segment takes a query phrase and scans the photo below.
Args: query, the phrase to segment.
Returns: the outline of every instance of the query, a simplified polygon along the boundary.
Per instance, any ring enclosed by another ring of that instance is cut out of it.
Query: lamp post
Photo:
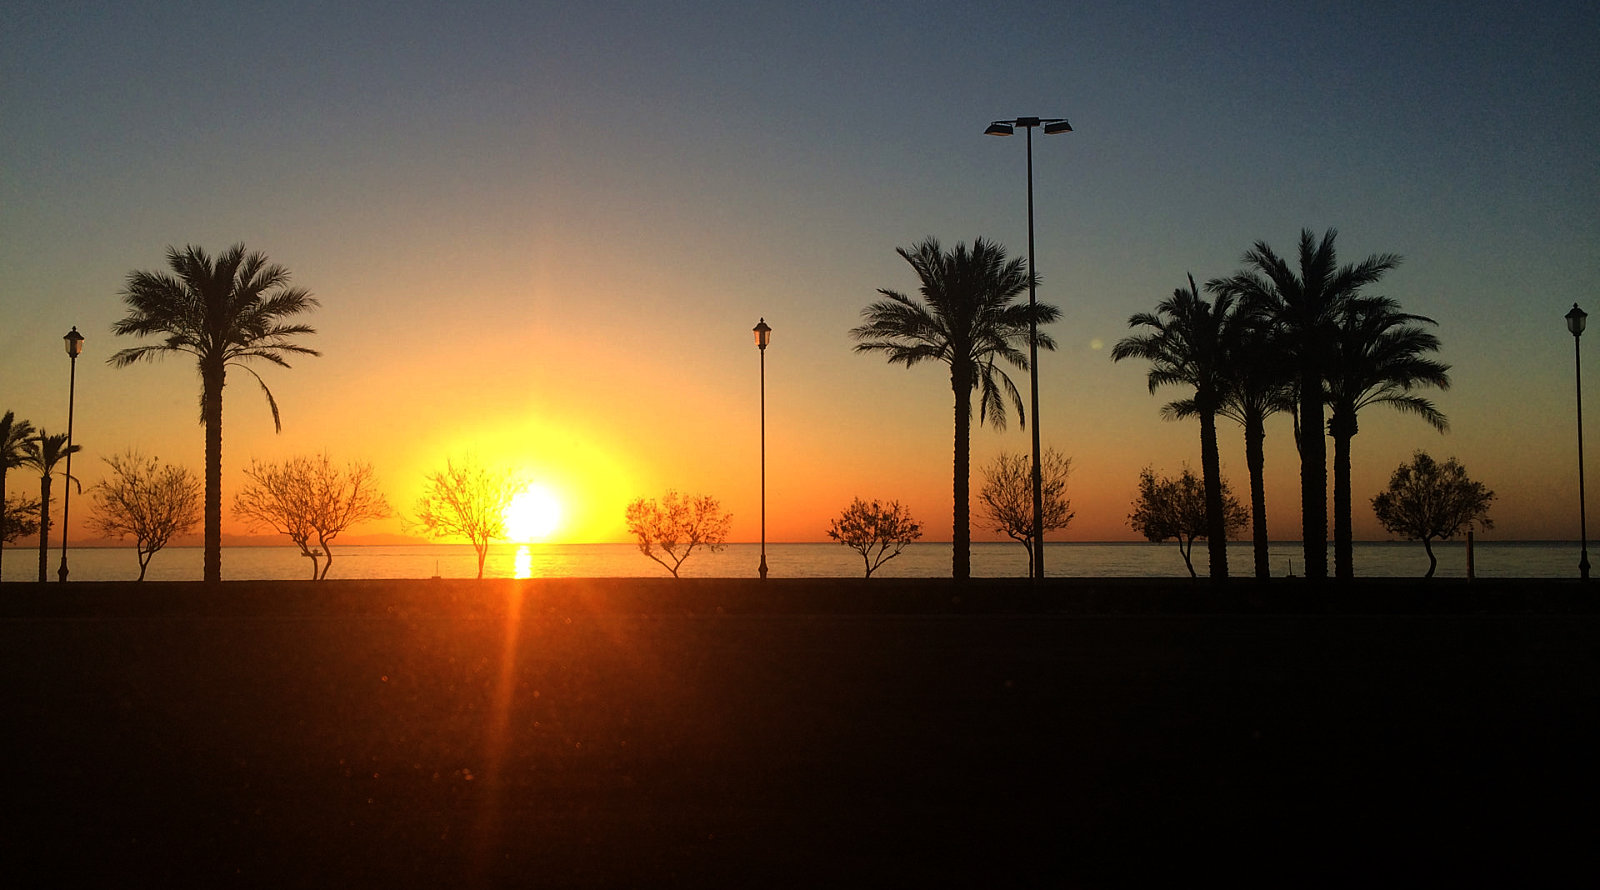
[[[1581,579],[1588,580],[1590,572],[1590,564],[1587,551],[1586,513],[1584,474],[1582,409],[1581,392],[1581,352],[1579,348],[1580,339],[1586,325],[1586,314],[1574,303],[1572,309],[1565,316],[1568,329],[1574,337],[1575,353],[1575,376],[1577,395],[1578,448],[1580,508],[1580,523],[1581,551],[1579,567]]]
[[[1033,519],[1031,536],[1033,541],[1033,578],[1045,578],[1043,526],[1042,474],[1040,437],[1036,305],[1036,271],[1034,255],[1034,211],[1032,145],[1031,136],[1033,128],[1041,126],[1046,136],[1074,131],[1066,119],[1044,119],[1036,117],[1020,117],[1016,119],[993,121],[984,132],[987,136],[1013,136],[1015,126],[1026,129],[1029,296],[1029,346],[1031,405],[1033,420],[1032,443],[1032,480]]]
[[[69,373],[69,412],[66,447],[66,482],[63,493],[63,517],[61,562],[57,573],[59,582],[65,582],[68,577],[68,547],[70,496],[72,477],[71,471],[73,418],[75,397],[75,373],[76,359],[82,353],[84,338],[74,327],[63,337],[65,349],[71,361],[71,369]]]
[[[765,546],[765,530],[766,510],[765,487],[766,478],[765,465],[765,398],[764,375],[764,353],[770,341],[771,328],[767,325],[763,316],[753,330],[760,357],[760,410],[761,452],[761,549],[758,572],[761,579],[767,579],[768,573]]]

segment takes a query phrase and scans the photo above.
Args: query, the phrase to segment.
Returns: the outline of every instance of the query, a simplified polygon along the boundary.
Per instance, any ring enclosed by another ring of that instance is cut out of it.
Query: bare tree
[[[245,471],[249,481],[235,496],[232,513],[258,527],[268,527],[291,538],[303,554],[312,560],[312,579],[324,580],[332,564],[331,543],[343,532],[358,522],[383,519],[394,515],[386,499],[378,489],[372,465],[353,461],[341,470],[325,452],[317,457],[294,457],[280,464],[253,461]]]
[[[723,549],[731,524],[731,514],[723,513],[717,498],[710,496],[683,496],[669,489],[659,503],[655,500],[636,499],[626,510],[626,520],[629,532],[634,536],[640,552],[668,569],[675,578],[679,576],[679,568],[695,549],[702,546],[713,552]]]
[[[1032,456],[1025,453],[1001,453],[984,470],[985,481],[979,494],[984,511],[994,524],[994,529],[1023,544],[1029,559],[1029,577],[1033,576],[1034,557],[1032,483]],[[1042,530],[1046,532],[1066,528],[1074,516],[1066,495],[1067,480],[1071,469],[1071,460],[1050,447],[1041,454],[1042,504]]]
[[[1192,561],[1192,549],[1195,539],[1206,536],[1208,528],[1204,485],[1187,466],[1177,478],[1158,476],[1148,467],[1141,471],[1139,491],[1128,519],[1129,525],[1151,542],[1158,543],[1169,538],[1175,538],[1191,578],[1197,577]],[[1237,501],[1225,479],[1220,480],[1224,514],[1222,524],[1229,537],[1243,530],[1249,521],[1249,514]]]
[[[167,546],[172,537],[190,532],[202,519],[202,484],[200,479],[184,467],[159,464],[156,457],[145,458],[138,451],[131,450],[105,459],[111,474],[91,488],[92,510],[89,526],[108,538],[134,538],[139,566],[139,581],[144,581],[148,566],[155,553]]]
[[[1387,489],[1371,500],[1376,517],[1386,530],[1410,540],[1421,540],[1429,559],[1429,567],[1425,577],[1433,578],[1438,560],[1430,547],[1433,538],[1448,539],[1477,522],[1484,529],[1493,529],[1493,522],[1487,515],[1495,494],[1481,483],[1471,480],[1460,463],[1453,457],[1440,465],[1429,454],[1418,450],[1411,462],[1400,466],[1394,471]]]
[[[448,460],[445,471],[428,474],[426,489],[416,505],[416,525],[433,538],[464,537],[473,545],[477,556],[478,576],[481,580],[488,546],[491,539],[505,537],[505,511],[520,487],[506,470],[488,470],[469,457],[460,465]]]
[[[910,515],[909,510],[896,501],[885,504],[877,499],[868,504],[857,497],[840,517],[831,521],[827,536],[857,551],[863,558],[867,579],[882,564],[900,554],[909,543],[921,537],[921,527]],[[1029,523],[1031,527],[1031,486],[1028,493],[1029,503]]]

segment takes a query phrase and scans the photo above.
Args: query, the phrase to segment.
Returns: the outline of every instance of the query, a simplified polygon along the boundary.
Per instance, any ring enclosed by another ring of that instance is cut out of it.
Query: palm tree
[[[1398,302],[1385,297],[1362,297],[1349,301],[1339,313],[1332,360],[1327,371],[1327,396],[1331,411],[1328,429],[1334,443],[1334,525],[1336,578],[1353,578],[1351,478],[1351,440],[1358,431],[1357,413],[1372,404],[1387,404],[1404,413],[1415,414],[1441,432],[1448,430],[1447,418],[1430,401],[1412,392],[1423,385],[1449,389],[1448,365],[1424,357],[1425,353],[1437,352],[1440,343],[1437,337],[1417,324],[1436,324],[1431,318],[1401,312]]]
[[[850,331],[857,352],[883,352],[889,363],[910,367],[929,359],[948,364],[954,397],[953,576],[962,580],[970,576],[970,539],[969,512],[971,402],[973,390],[979,391],[979,421],[1003,429],[1006,422],[1005,404],[1009,400],[1025,426],[1023,403],[1014,383],[997,364],[1001,360],[1022,371],[1029,367],[1026,347],[1031,319],[1038,327],[1058,319],[1059,308],[1041,303],[1032,311],[1028,304],[1014,302],[1030,283],[1023,259],[1007,259],[1003,247],[979,237],[969,250],[963,243],[946,253],[932,236],[910,249],[896,248],[919,277],[921,301],[886,288],[878,291],[885,298],[862,309],[864,323]],[[1054,349],[1054,340],[1040,332],[1037,343],[1041,348]]]
[[[1319,242],[1308,228],[1301,231],[1297,271],[1261,240],[1242,256],[1247,268],[1227,278],[1207,282],[1212,294],[1236,296],[1252,310],[1264,312],[1273,320],[1297,366],[1298,408],[1297,421],[1300,431],[1302,518],[1305,576],[1314,581],[1327,578],[1327,468],[1322,383],[1337,312],[1343,304],[1399,264],[1400,257],[1393,254],[1373,254],[1360,264],[1338,266],[1334,242],[1338,231],[1330,228]]]
[[[1270,578],[1269,547],[1264,488],[1264,462],[1265,418],[1281,411],[1293,412],[1295,407],[1292,360],[1282,348],[1281,339],[1269,319],[1243,305],[1236,305],[1233,312],[1225,319],[1223,339],[1229,355],[1224,363],[1225,386],[1217,414],[1235,421],[1243,427],[1247,465],[1250,483],[1254,572],[1256,578]]]
[[[1134,358],[1149,360],[1148,385],[1152,394],[1163,385],[1185,385],[1194,387],[1194,396],[1169,403],[1161,411],[1168,420],[1197,416],[1200,422],[1202,479],[1205,498],[1210,578],[1224,581],[1227,577],[1227,531],[1216,430],[1216,416],[1221,407],[1228,385],[1227,361],[1230,353],[1224,339],[1226,320],[1233,311],[1234,297],[1221,294],[1213,305],[1200,297],[1191,274],[1188,288],[1175,289],[1172,297],[1159,303],[1155,313],[1138,313],[1129,318],[1129,328],[1150,328],[1150,332],[1122,338],[1112,349],[1112,361]]]
[[[8,471],[25,465],[28,453],[28,442],[36,435],[31,423],[25,420],[15,421],[14,412],[7,410],[0,419],[0,502],[4,502],[6,475]],[[0,542],[0,556],[3,556],[4,549],[3,542]]]
[[[205,538],[204,577],[209,582],[220,581],[222,445],[222,396],[227,369],[236,365],[254,376],[265,394],[278,432],[282,428],[277,402],[261,377],[246,363],[257,358],[287,368],[286,355],[321,355],[316,350],[293,343],[294,336],[316,333],[305,324],[287,324],[284,320],[320,305],[305,289],[288,287],[289,271],[238,243],[213,259],[198,247],[168,248],[167,259],[172,274],[138,271],[129,274],[122,296],[130,312],[113,326],[114,333],[137,336],[164,335],[162,343],[122,349],[107,360],[116,368],[174,353],[184,353],[196,358],[202,381],[201,420],[206,429]]]
[[[56,465],[70,453],[81,452],[81,445],[67,446],[67,436],[63,434],[49,435],[41,428],[35,437],[28,441],[24,464],[40,471],[40,534],[38,576],[40,582],[47,582],[47,567],[52,479]],[[77,483],[76,479],[68,474],[68,482]],[[80,494],[83,488],[78,484]]]

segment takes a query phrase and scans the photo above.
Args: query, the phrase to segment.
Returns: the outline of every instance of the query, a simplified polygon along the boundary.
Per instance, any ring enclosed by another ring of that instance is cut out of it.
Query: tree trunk
[[[218,360],[202,363],[203,391],[203,422],[205,426],[205,451],[206,471],[205,486],[203,579],[209,583],[221,582],[220,559],[221,541],[222,492],[222,394],[225,383],[225,366]]]
[[[1353,579],[1353,539],[1351,491],[1351,442],[1357,430],[1355,414],[1335,408],[1330,424],[1330,432],[1334,442],[1334,526],[1335,574],[1338,579]]]
[[[1206,506],[1209,568],[1207,573],[1214,582],[1228,579],[1227,550],[1227,535],[1221,487],[1220,462],[1214,411],[1202,410],[1200,414],[1202,477]]]
[[[6,470],[3,461],[0,461],[0,524],[3,524],[6,515],[3,511],[5,510],[5,486]],[[3,556],[6,541],[0,535],[0,581],[3,581]]]
[[[1425,578],[1430,579],[1434,576],[1437,563],[1437,559],[1431,547],[1431,541],[1429,537],[1424,537],[1423,542],[1425,550],[1430,562]]]
[[[1302,527],[1304,574],[1307,580],[1314,582],[1327,579],[1327,471],[1321,372],[1316,365],[1308,363],[1302,366],[1299,401],[1301,470]],[[1321,348],[1316,344],[1304,344],[1307,349]]]
[[[952,556],[952,577],[963,581],[970,577],[970,533],[969,520],[971,393],[970,373],[952,368],[952,382],[954,393],[955,438],[954,443]]]
[[[40,536],[38,567],[38,582],[47,582],[47,567],[49,532],[49,511],[52,482],[50,475],[47,473],[41,477]]]
[[[1181,534],[1176,540],[1187,569],[1191,579],[1198,578],[1192,563],[1192,553],[1193,537],[1189,538],[1186,543],[1184,538]]]
[[[1256,578],[1263,579],[1270,577],[1269,548],[1264,490],[1264,419],[1253,413],[1248,418],[1245,428],[1246,457],[1251,490],[1252,532],[1254,555],[1254,573]]]

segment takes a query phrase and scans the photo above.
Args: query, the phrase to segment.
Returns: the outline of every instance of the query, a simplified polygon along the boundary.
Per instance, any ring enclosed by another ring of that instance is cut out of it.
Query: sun
[[[539,485],[530,485],[515,495],[507,507],[504,515],[507,539],[516,542],[532,542],[546,539],[559,528],[563,515],[562,505],[556,496],[546,487]]]

